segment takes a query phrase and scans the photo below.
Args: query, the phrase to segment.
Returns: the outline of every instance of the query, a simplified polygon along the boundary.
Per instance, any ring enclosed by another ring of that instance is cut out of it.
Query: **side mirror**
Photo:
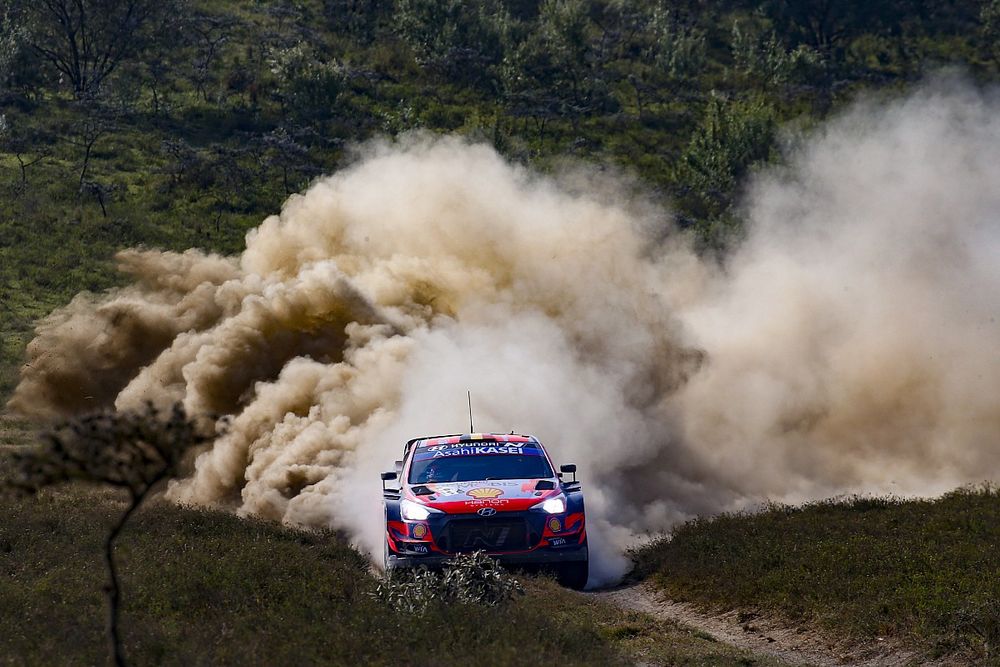
[[[574,476],[572,482],[576,482],[576,477],[577,465],[573,464],[560,465],[560,473],[570,473]]]
[[[390,471],[381,473],[381,477],[383,489],[385,492],[385,482],[397,479],[398,474],[394,471]]]

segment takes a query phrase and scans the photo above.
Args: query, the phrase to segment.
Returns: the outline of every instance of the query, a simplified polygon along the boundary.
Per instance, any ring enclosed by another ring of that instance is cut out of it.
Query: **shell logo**
[[[504,493],[501,489],[493,487],[480,487],[468,491],[467,495],[476,499],[487,499],[496,498],[502,495]]]
[[[415,524],[412,529],[412,534],[414,538],[420,539],[426,536],[428,530],[426,525],[422,524]]]
[[[562,525],[559,519],[554,517],[548,521],[548,526],[551,532],[556,533],[562,531]]]

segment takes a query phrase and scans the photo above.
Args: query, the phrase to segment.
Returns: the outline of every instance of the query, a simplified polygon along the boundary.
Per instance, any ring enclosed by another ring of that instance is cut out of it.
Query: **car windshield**
[[[491,455],[475,455],[453,456],[423,460],[414,460],[409,470],[409,483],[413,484],[510,479],[526,479],[549,478],[554,476],[546,458],[538,455],[509,454]]]

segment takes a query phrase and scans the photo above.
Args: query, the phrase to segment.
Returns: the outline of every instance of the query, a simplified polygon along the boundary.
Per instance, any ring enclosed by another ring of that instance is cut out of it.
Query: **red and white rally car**
[[[560,582],[569,587],[584,588],[588,577],[588,552],[583,494],[575,477],[576,465],[563,465],[557,474],[549,456],[538,439],[527,435],[478,433],[417,438],[406,443],[403,459],[396,462],[396,470],[382,474],[385,511],[385,568],[441,565],[458,554],[484,551],[504,563],[516,566],[543,566],[554,569]],[[399,479],[399,489],[385,489],[385,482]],[[573,473],[573,481],[563,481],[563,473]]]

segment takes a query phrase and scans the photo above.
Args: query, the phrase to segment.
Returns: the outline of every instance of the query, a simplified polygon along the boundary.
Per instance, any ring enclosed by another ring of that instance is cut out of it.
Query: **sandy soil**
[[[813,665],[819,667],[854,665],[862,667],[899,667],[931,664],[914,653],[881,639],[867,644],[837,642],[821,636],[808,628],[794,627],[757,615],[736,611],[718,614],[705,613],[688,604],[667,600],[649,584],[644,584],[594,591],[588,594],[626,609],[636,610],[677,622],[708,634],[717,640],[755,653],[793,665]],[[937,662],[938,667],[962,664],[953,662]]]

